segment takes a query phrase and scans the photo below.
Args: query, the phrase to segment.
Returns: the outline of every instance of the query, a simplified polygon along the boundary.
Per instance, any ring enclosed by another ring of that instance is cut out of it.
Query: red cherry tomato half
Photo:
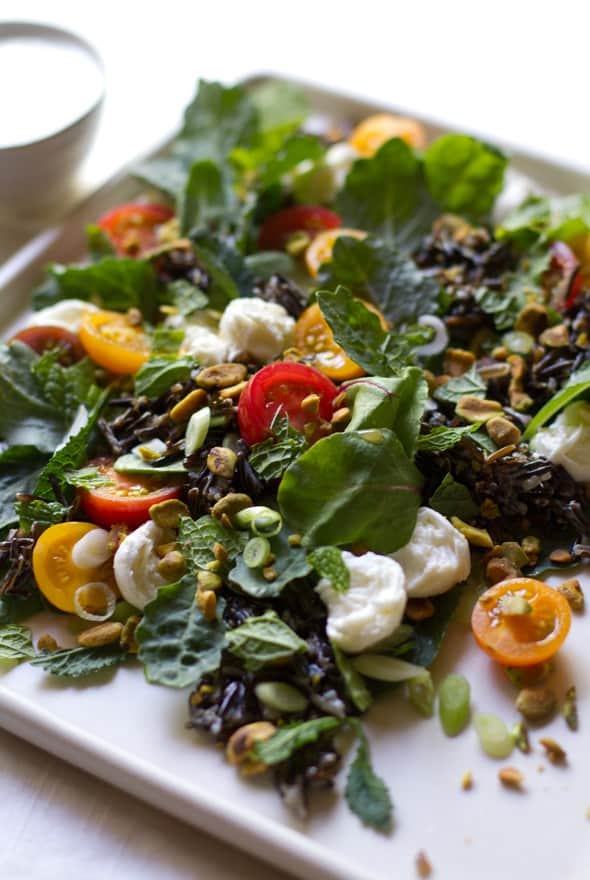
[[[119,474],[114,470],[112,460],[100,459],[89,463],[89,467],[95,467],[111,483],[99,488],[88,490],[79,489],[80,505],[85,515],[94,523],[107,529],[116,524],[122,524],[134,529],[149,519],[149,508],[156,503],[179,497],[182,492],[182,487],[178,485],[162,486],[158,481],[142,476]]]
[[[174,212],[167,206],[155,203],[125,203],[102,215],[97,222],[98,226],[105,232],[119,254],[129,257],[136,257],[152,249],[158,245],[157,228],[174,216]]]
[[[293,234],[299,232],[305,232],[312,238],[320,232],[329,229],[334,229],[341,226],[341,219],[339,215],[321,206],[309,205],[299,205],[286,208],[272,215],[265,220],[260,230],[258,241],[258,245],[261,250],[281,250]]]
[[[59,361],[64,367],[80,360],[86,355],[77,335],[59,326],[44,325],[27,327],[15,334],[11,341],[18,340],[26,344],[38,354],[42,354],[51,349],[61,349]]]
[[[314,423],[319,427],[322,420],[329,421],[333,412],[333,401],[338,393],[337,387],[325,376],[311,367],[298,363],[280,362],[266,366],[254,375],[241,395],[238,410],[238,423],[241,435],[249,445],[261,442],[269,436],[272,422],[278,411],[286,415],[291,427],[303,433],[306,424]],[[310,394],[317,394],[320,398],[318,413],[314,415],[304,412],[300,403]]]
[[[549,266],[543,277],[543,283],[545,287],[551,294],[551,303],[553,307],[561,311],[573,305],[579,290],[575,291],[576,282],[580,275],[579,271],[580,263],[574,252],[564,242],[556,241],[551,244],[550,250],[551,258]]]

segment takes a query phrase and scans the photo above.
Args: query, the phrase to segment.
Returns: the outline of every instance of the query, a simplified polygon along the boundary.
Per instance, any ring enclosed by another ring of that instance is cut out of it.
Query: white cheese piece
[[[281,305],[267,302],[257,297],[246,297],[232,300],[226,308],[220,320],[220,336],[228,345],[230,359],[240,353],[246,353],[259,362],[266,362],[272,360],[293,344],[295,321]]]
[[[84,314],[90,312],[96,312],[100,310],[94,305],[79,299],[65,299],[53,305],[36,312],[30,317],[27,326],[56,326],[67,330],[75,334],[79,332],[81,321]]]
[[[562,465],[574,480],[583,483],[590,482],[590,404],[585,402],[576,402],[566,407],[550,426],[540,429],[531,441],[531,448],[536,452],[556,464]]]
[[[346,178],[354,163],[360,156],[358,152],[352,145],[344,140],[329,147],[325,154],[324,160],[326,164],[332,172],[334,189],[336,191],[342,188]]]
[[[229,353],[228,343],[212,330],[204,326],[190,325],[185,328],[185,335],[180,350],[180,354],[192,356],[203,366],[209,366],[224,362],[228,359]]]
[[[106,563],[113,553],[110,547],[110,535],[108,531],[97,527],[78,540],[72,549],[71,557],[73,562],[77,567],[85,569],[97,568]]]
[[[465,537],[442,515],[428,507],[422,507],[418,510],[416,526],[409,542],[390,556],[401,565],[405,575],[405,589],[409,597],[422,598],[438,595],[445,592],[468,577],[471,569],[471,559],[469,545]]]
[[[117,585],[124,599],[142,611],[148,602],[156,597],[158,588],[166,582],[157,569],[159,559],[155,551],[156,546],[166,543],[168,533],[149,520],[127,536],[116,551],[114,559],[114,572]]]
[[[339,647],[348,652],[357,653],[391,635],[401,622],[407,599],[404,587],[404,575],[400,565],[391,558],[370,552],[358,557],[344,550],[342,558],[350,574],[350,587],[345,593],[335,591],[328,580],[322,577],[316,589],[328,609],[327,630],[328,637]]]

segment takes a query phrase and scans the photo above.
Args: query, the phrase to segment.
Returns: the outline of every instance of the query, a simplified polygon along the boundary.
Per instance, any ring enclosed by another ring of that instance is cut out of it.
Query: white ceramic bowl
[[[29,75],[35,78],[39,90],[44,84],[39,79],[56,58],[60,62],[62,79],[66,73],[65,67],[71,64],[71,74],[67,71],[70,86],[51,94],[43,106],[43,119],[38,138],[26,131],[27,118],[24,114],[11,142],[10,125],[3,125],[4,135],[0,141],[0,222],[13,226],[24,226],[57,216],[64,211],[71,199],[77,171],[90,146],[96,131],[104,96],[104,73],[101,59],[93,47],[77,35],[53,26],[24,22],[0,22],[0,49],[13,53],[4,57],[14,59],[17,52],[27,53],[36,63]],[[15,73],[12,85],[4,79],[2,89],[10,89],[15,113],[27,114],[28,108],[19,104],[19,91],[30,94],[31,78],[24,84]],[[47,79],[56,74],[54,69],[47,72]]]

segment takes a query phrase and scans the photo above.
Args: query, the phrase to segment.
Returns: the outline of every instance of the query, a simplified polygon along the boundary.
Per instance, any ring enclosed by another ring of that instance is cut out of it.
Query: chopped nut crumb
[[[556,590],[565,597],[573,611],[580,612],[584,610],[585,599],[583,591],[579,581],[576,577],[564,581],[556,587]]]
[[[568,564],[572,562],[573,558],[570,552],[566,549],[558,548],[551,553],[549,557],[550,561],[559,564]]]
[[[544,737],[539,740],[539,742],[543,747],[545,749],[546,755],[549,761],[554,764],[563,764],[567,763],[567,754],[557,741],[548,737]]]
[[[566,692],[564,702],[562,709],[562,714],[565,719],[567,725],[570,730],[574,731],[578,731],[579,721],[577,707],[577,698],[576,687],[571,685]]]
[[[415,622],[427,619],[433,616],[435,612],[435,607],[431,600],[427,598],[410,598],[407,602],[405,612],[407,617],[411,620]]]
[[[463,774],[461,781],[461,789],[466,791],[472,789],[474,782],[472,772],[469,770]]]
[[[521,790],[524,780],[524,776],[517,768],[509,766],[501,768],[498,772],[498,780],[506,787]]]
[[[302,536],[299,534],[291,534],[288,538],[288,544],[291,546],[300,546],[302,542]]]
[[[429,860],[424,851],[419,851],[416,857],[416,868],[418,876],[422,878],[427,878],[431,876],[432,872],[432,866]]]
[[[48,634],[43,634],[39,639],[37,643],[38,650],[43,651],[50,651],[50,652],[58,650],[59,646],[56,640],[52,635]]]
[[[262,573],[265,580],[269,582],[275,581],[277,577],[277,573],[275,569],[269,566],[263,568]]]

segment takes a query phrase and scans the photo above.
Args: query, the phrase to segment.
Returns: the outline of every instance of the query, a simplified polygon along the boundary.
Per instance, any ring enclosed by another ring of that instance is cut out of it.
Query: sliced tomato
[[[114,470],[113,461],[109,459],[98,459],[88,465],[97,469],[110,483],[99,488],[87,490],[83,489],[78,490],[81,508],[86,516],[94,523],[108,529],[113,525],[122,524],[134,529],[149,519],[149,510],[152,505],[170,499],[180,497],[183,488],[179,485],[163,485],[157,480],[140,476],[120,474]]]
[[[307,248],[305,252],[305,262],[310,275],[314,278],[317,277],[321,264],[331,261],[333,249],[336,241],[339,237],[352,237],[358,239],[362,239],[366,237],[366,232],[357,229],[344,227],[334,230],[327,230],[317,235]]]
[[[552,657],[562,645],[569,631],[571,623],[571,609],[564,596],[543,582],[532,578],[513,578],[500,582],[482,594],[474,607],[471,622],[475,638],[481,648],[496,661],[506,666],[525,667],[543,663]],[[519,609],[519,603],[525,607]]]
[[[157,234],[158,228],[174,216],[174,212],[166,205],[155,203],[125,203],[111,210],[100,217],[97,224],[107,235],[119,254],[129,257],[137,257],[157,246],[159,242]]]
[[[323,316],[318,303],[314,303],[303,312],[297,322],[295,330],[295,343],[298,350],[310,360],[311,365],[333,380],[341,382],[360,377],[365,375],[364,370],[350,358],[346,354],[342,348],[335,341],[331,329]],[[367,302],[363,302],[366,308],[375,313],[379,318],[384,330],[388,329],[385,319],[376,307]]]
[[[424,127],[414,119],[387,113],[379,113],[368,117],[356,126],[349,138],[349,142],[358,152],[363,157],[372,157],[384,143],[393,138],[398,137],[416,149],[423,149],[426,145],[426,135]]]
[[[272,423],[278,411],[287,416],[292,427],[301,432],[310,433],[306,426],[315,424],[319,430],[322,421],[329,421],[333,412],[333,401],[338,393],[337,387],[324,375],[311,367],[299,363],[281,362],[268,365],[254,375],[241,395],[238,410],[238,423],[241,435],[249,445],[261,442],[270,436]],[[316,394],[320,397],[317,415],[302,410],[301,402],[311,394]],[[313,433],[310,439],[314,439]]]
[[[62,327],[49,325],[27,327],[15,334],[12,339],[21,341],[40,354],[53,349],[60,349],[59,361],[64,367],[83,359],[85,352],[77,335]]]
[[[85,350],[95,363],[113,373],[123,375],[137,372],[149,356],[150,347],[148,338],[141,328],[131,324],[125,314],[109,311],[99,311],[85,313],[80,326],[80,340]]]
[[[341,219],[339,215],[322,206],[312,205],[297,205],[292,207],[286,208],[267,218],[261,227],[258,240],[258,245],[261,250],[283,250],[288,240],[296,233],[305,231],[311,239],[324,230],[337,228],[341,226]]]
[[[543,284],[551,297],[551,305],[560,311],[568,308],[574,303],[579,291],[575,290],[576,286],[576,280],[580,277],[580,262],[570,247],[561,241],[554,241],[550,248],[551,260],[549,266],[543,276]]]

